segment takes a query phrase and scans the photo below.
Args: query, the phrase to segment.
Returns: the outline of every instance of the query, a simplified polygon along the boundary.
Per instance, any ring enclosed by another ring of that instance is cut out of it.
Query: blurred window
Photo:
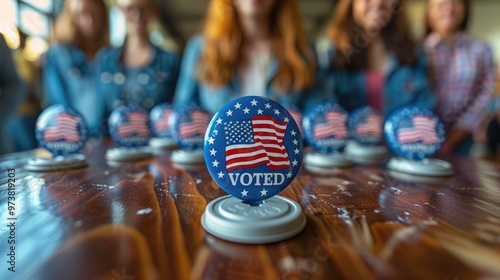
[[[0,0],[0,6],[2,7],[0,10],[0,26],[11,26],[15,27],[23,34],[29,36],[38,37],[47,40],[50,35],[50,31],[52,27],[54,19],[57,14],[61,9],[64,1],[58,0]]]

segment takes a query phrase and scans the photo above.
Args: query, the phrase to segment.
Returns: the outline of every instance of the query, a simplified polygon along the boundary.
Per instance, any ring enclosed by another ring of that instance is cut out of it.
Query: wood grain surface
[[[118,165],[108,163],[104,158],[105,151],[112,144],[107,140],[93,143],[85,149],[90,167],[56,172],[27,172],[24,166],[29,158],[45,153],[39,150],[0,156],[0,207],[2,215],[2,232],[7,232],[7,185],[8,169],[16,169],[16,273],[7,271],[6,256],[9,248],[5,236],[0,239],[0,279],[257,279],[500,279],[500,168],[495,162],[454,157],[440,157],[453,163],[456,175],[448,178],[404,178],[399,174],[388,171],[383,163],[377,166],[359,166],[326,172],[311,172],[303,167],[294,182],[280,194],[299,202],[307,218],[307,227],[298,236],[282,242],[264,245],[242,245],[221,240],[206,233],[201,226],[200,219],[208,202],[225,194],[213,181],[204,166],[188,168],[171,164],[169,152],[160,152],[152,159]]]

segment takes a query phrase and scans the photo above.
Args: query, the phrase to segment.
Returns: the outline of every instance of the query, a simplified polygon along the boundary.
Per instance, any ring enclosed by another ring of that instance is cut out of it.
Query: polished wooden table
[[[435,181],[422,178],[403,178],[389,172],[383,164],[371,167],[361,166],[319,174],[302,169],[293,183],[281,194],[299,202],[307,218],[307,225],[304,231],[292,239],[268,245],[242,245],[224,241],[207,234],[201,226],[200,219],[208,202],[225,194],[212,180],[205,167],[188,169],[172,165],[168,151],[149,160],[115,166],[108,164],[103,157],[109,142],[91,144],[85,151],[89,158],[89,167],[76,170],[43,173],[26,171],[24,165],[31,156],[42,153],[38,150],[0,157],[2,227],[0,231],[0,279],[262,279],[500,279],[500,167],[493,162],[451,157],[444,158],[454,164],[456,176]],[[15,272],[8,271],[10,246],[8,239],[12,234],[6,226],[15,217]],[[15,170],[15,214],[8,216],[8,178],[13,176]]]

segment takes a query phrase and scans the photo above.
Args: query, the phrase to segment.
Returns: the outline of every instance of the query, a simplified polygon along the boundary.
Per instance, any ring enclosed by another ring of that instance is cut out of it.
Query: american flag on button
[[[342,139],[348,137],[348,132],[346,124],[347,115],[337,111],[328,111],[325,115],[323,122],[319,121],[313,129],[313,134],[315,139],[323,139],[331,137],[336,137],[334,138]]]
[[[126,114],[126,119],[127,117],[128,122],[124,122],[119,125],[117,129],[118,135],[121,137],[126,137],[134,135],[147,137],[149,133],[148,126],[148,116],[140,112],[135,112],[133,111]]]
[[[365,121],[356,127],[356,134],[360,136],[380,136],[382,133],[382,119],[379,115],[371,114],[366,117]]]
[[[418,142],[420,141],[425,144],[439,144],[439,138],[436,132],[436,128],[438,121],[437,119],[422,115],[414,115],[411,120],[413,127],[408,127],[399,129],[397,133],[398,142],[402,144],[406,144]]]
[[[170,128],[169,119],[172,114],[172,109],[169,108],[164,110],[161,117],[156,121],[154,125],[157,131],[165,131],[169,129]]]
[[[179,129],[179,136],[182,138],[192,137],[198,135],[204,135],[208,126],[210,120],[208,114],[200,110],[194,110],[189,114],[190,121],[180,124]]]
[[[283,143],[283,139],[286,131],[287,123],[278,121],[270,116],[256,116],[247,121],[231,121],[224,124],[225,137],[226,143],[226,170],[230,171],[241,168],[251,168],[266,164],[269,169],[276,170],[290,168],[290,161],[285,147]]]
[[[78,130],[78,126],[79,118],[75,116],[66,113],[62,113],[57,116],[56,122],[54,127],[51,127],[43,131],[43,138],[45,142],[52,142],[56,141],[65,140],[68,142],[79,142],[81,138]]]

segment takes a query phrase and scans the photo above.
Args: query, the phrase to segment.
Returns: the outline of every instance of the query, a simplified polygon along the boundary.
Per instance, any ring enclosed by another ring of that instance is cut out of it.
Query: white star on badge
[[[275,113],[273,114],[280,115],[280,113],[278,109],[275,109],[274,112]]]
[[[214,135],[218,135],[218,130],[214,130],[213,133]]]
[[[270,109],[271,107],[269,103],[266,103],[265,106],[266,109]]]
[[[292,176],[292,172],[288,172],[286,175],[286,178],[291,178]]]
[[[217,151],[213,148],[210,150],[210,155],[213,156],[215,156]]]
[[[249,114],[250,110],[251,109],[246,108],[244,110],[243,108],[244,114]]]
[[[298,140],[295,139],[292,141],[294,145],[298,145]]]
[[[234,105],[235,109],[240,109],[241,108],[241,104],[238,102]]]
[[[226,112],[227,116],[232,116],[233,111],[229,110]]]
[[[241,193],[242,194],[242,198],[243,197],[247,196],[248,193],[249,192],[244,189]]]
[[[292,161],[293,166],[297,166],[298,162],[298,161],[294,159],[293,163]]]
[[[257,106],[258,100],[257,102],[254,98],[251,102],[252,107],[253,106]]]
[[[289,118],[287,117],[285,117],[284,121],[287,122],[289,122]]]
[[[208,140],[209,144],[214,144],[215,139],[212,137],[211,136]]]
[[[264,189],[261,191],[260,190],[261,196],[267,196],[267,194],[268,190]]]
[[[297,148],[294,150],[295,154],[299,154],[300,152],[301,151]]]
[[[214,167],[218,167],[219,162],[216,160],[215,160],[212,162],[213,166]]]
[[[222,119],[220,118],[218,118],[216,122],[218,124],[222,124]]]
[[[291,133],[292,136],[296,136],[297,132],[294,130],[292,130]]]
[[[218,178],[223,178],[225,174],[224,174],[222,171],[218,173]]]
[[[263,110],[259,109],[258,108],[257,114],[263,114]]]

